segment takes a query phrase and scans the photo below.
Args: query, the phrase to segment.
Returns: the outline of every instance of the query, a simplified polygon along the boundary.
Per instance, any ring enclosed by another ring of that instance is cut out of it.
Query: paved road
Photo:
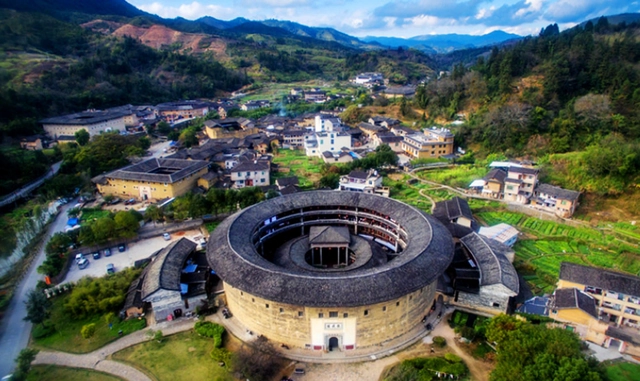
[[[54,176],[59,170],[62,162],[57,163],[53,164],[48,172],[37,180],[34,181],[28,184],[6,196],[0,200],[0,207],[7,205],[27,195],[44,183],[48,179]]]
[[[27,292],[34,288],[41,277],[36,270],[38,266],[42,264],[45,258],[44,244],[41,249],[28,272],[18,286],[12,299],[9,307],[0,325],[0,359],[0,377],[11,373],[15,366],[14,361],[20,351],[28,345],[32,324],[22,320],[26,315],[26,307],[24,303]],[[56,232],[63,231],[67,221],[66,211],[74,205],[74,201],[62,207],[58,215],[53,223],[49,225],[44,242],[48,241],[49,237]]]

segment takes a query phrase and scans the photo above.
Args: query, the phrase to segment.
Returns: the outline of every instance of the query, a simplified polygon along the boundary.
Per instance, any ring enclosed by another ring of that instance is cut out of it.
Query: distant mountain
[[[366,43],[359,39],[331,28],[310,27],[294,22],[271,19],[262,21],[263,24],[284,29],[296,35],[314,38],[320,40],[337,42],[343,45],[355,48],[371,50],[372,49],[379,49],[383,47],[373,43]]]
[[[635,22],[640,22],[640,13],[623,13],[625,14],[612,15],[606,16],[608,23],[616,25],[624,22],[628,24]],[[587,22],[591,21],[595,25],[600,18],[601,17],[597,17],[590,20],[585,21],[579,25],[584,26]]]
[[[250,20],[240,17],[234,19],[229,21],[220,20],[210,16],[205,16],[194,21],[199,22],[214,27],[218,29],[227,29],[235,27],[245,23],[249,22]]]
[[[0,8],[7,8],[22,11],[37,12],[50,14],[71,13],[75,12],[80,13],[96,15],[111,15],[127,17],[134,17],[148,15],[147,13],[130,4],[124,0],[30,0],[26,1],[12,0],[0,0]]]
[[[495,31],[488,34],[477,36],[473,35],[453,34],[416,36],[408,39],[391,37],[379,37],[367,36],[361,40],[371,42],[377,42],[383,46],[395,48],[398,47],[409,47],[418,49],[430,53],[436,52],[439,53],[446,53],[456,50],[472,48],[502,43],[509,40],[519,39],[523,37],[521,36],[500,31]]]

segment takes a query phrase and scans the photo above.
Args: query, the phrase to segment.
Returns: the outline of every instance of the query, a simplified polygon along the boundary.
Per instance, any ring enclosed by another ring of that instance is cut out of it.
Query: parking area
[[[117,247],[111,247],[111,257],[105,257],[102,251],[99,259],[93,259],[91,252],[83,253],[89,262],[87,268],[81,269],[74,263],[71,266],[63,283],[74,282],[85,276],[100,277],[107,274],[107,264],[113,264],[116,272],[120,271],[128,267],[132,267],[136,261],[147,258],[157,251],[165,247],[175,240],[185,237],[195,241],[194,237],[201,237],[202,233],[197,229],[195,230],[182,231],[171,234],[171,239],[168,241],[161,236],[143,240],[127,245],[125,252],[119,252]]]

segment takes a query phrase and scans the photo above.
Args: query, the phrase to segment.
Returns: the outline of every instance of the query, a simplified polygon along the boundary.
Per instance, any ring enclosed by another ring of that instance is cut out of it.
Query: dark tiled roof
[[[42,124],[52,124],[75,125],[84,125],[101,123],[107,121],[120,118],[130,114],[127,112],[106,110],[102,111],[87,111],[61,116],[44,119],[39,122]]]
[[[606,331],[605,335],[621,340],[627,343],[630,343],[636,346],[640,346],[640,334],[636,331],[629,328],[621,327],[609,326]]]
[[[299,192],[300,190],[298,186],[296,185],[289,185],[280,189],[279,191],[281,195],[287,195]]]
[[[640,278],[632,275],[591,267],[565,262],[561,264],[559,279],[594,287],[634,296],[640,296]]]
[[[453,198],[445,201],[437,202],[434,209],[433,214],[439,219],[441,217],[445,217],[447,221],[451,221],[460,217],[464,217],[473,220],[473,216],[470,208],[467,201],[458,197]]]
[[[232,286],[266,299],[294,305],[313,306],[361,306],[388,301],[418,290],[436,281],[449,265],[453,257],[453,243],[451,235],[436,219],[417,209],[389,198],[356,192],[338,192],[332,190],[304,192],[275,198],[257,204],[237,213],[223,221],[210,237],[207,253],[211,266],[224,281]],[[407,245],[401,254],[394,260],[373,268],[336,272],[319,272],[312,275],[304,274],[294,269],[285,269],[267,260],[258,253],[251,238],[255,230],[269,218],[280,213],[319,205],[347,206],[374,210],[393,219],[405,229],[409,237]]]
[[[533,175],[537,175],[539,171],[538,169],[531,168],[525,167],[521,167],[511,166],[513,167],[509,167],[509,172],[519,173],[524,174]]]
[[[547,305],[549,301],[549,298],[545,297],[536,296],[528,300],[517,309],[517,312],[547,316],[548,316],[548,310]]]
[[[159,252],[148,266],[148,270],[143,282],[141,296],[143,300],[160,289],[176,291],[180,291],[180,278],[183,265],[188,256],[194,251],[197,245],[192,241],[186,238],[182,238],[167,246]]]
[[[519,291],[519,282],[516,270],[506,257],[506,254],[512,251],[509,247],[497,241],[481,236],[476,233],[472,233],[460,239],[460,241],[473,257],[480,271],[481,277],[481,286],[497,284],[502,284],[517,295]]]
[[[560,289],[556,289],[552,298],[551,306],[555,309],[566,309],[577,308],[587,313],[596,318],[598,317],[597,312],[596,301],[591,297],[575,288],[562,288]]]
[[[520,179],[509,178],[505,178],[505,183],[511,183],[520,184],[524,182]]]
[[[266,171],[270,169],[270,162],[263,160],[259,160],[255,161],[247,161],[239,163],[231,169],[231,172],[256,171]]]
[[[347,227],[321,226],[311,226],[309,233],[309,244],[348,244],[350,241],[350,234]]]
[[[374,131],[375,132],[385,131],[388,130],[384,127],[379,126],[371,124],[364,122],[362,122],[358,124],[357,127],[362,130]]]
[[[279,178],[275,180],[277,185],[280,187],[285,187],[291,185],[298,185],[299,181],[297,177],[293,176],[289,177]]]
[[[364,171],[354,170],[348,174],[349,179],[350,178],[359,179],[363,179],[363,180],[367,179],[368,175],[368,173]]]
[[[566,190],[562,188],[548,184],[540,183],[537,188],[536,191],[537,194],[546,194],[557,199],[574,201],[578,199],[580,195],[580,192],[570,190]]]
[[[207,167],[209,163],[205,161],[193,160],[167,159],[154,159],[156,158],[145,161],[119,169],[104,175],[107,178],[137,181],[147,181],[161,183],[174,183],[183,179]],[[168,169],[173,172],[168,174],[160,173],[152,173],[162,169]]]
[[[493,180],[497,181],[503,184],[507,176],[507,174],[504,170],[497,168],[493,168],[484,178],[484,180],[487,181]]]

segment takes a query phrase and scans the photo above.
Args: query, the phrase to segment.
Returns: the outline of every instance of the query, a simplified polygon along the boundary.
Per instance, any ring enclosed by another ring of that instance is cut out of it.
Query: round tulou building
[[[336,350],[347,351],[379,345],[395,340],[410,340],[421,326],[423,319],[434,304],[437,281],[452,261],[454,250],[452,237],[448,230],[432,216],[398,201],[370,194],[334,191],[311,191],[279,197],[258,204],[232,215],[219,225],[209,240],[207,255],[209,263],[223,282],[228,307],[232,314],[248,329],[286,346],[319,350]]]

